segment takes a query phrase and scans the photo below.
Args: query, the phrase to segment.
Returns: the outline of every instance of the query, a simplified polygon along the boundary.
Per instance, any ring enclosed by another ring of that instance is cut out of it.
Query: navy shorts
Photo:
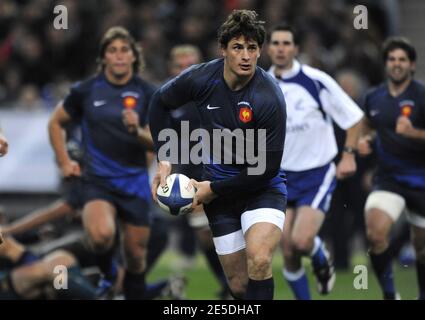
[[[406,207],[411,211],[420,216],[425,217],[425,190],[418,188],[413,188],[402,184],[398,182],[383,170],[377,170],[374,177],[373,182],[373,191],[386,191],[394,193],[399,195],[405,199],[406,203]]]
[[[264,208],[276,209],[283,212],[286,212],[286,195],[282,191],[277,188],[269,188],[254,194],[252,194],[235,198],[235,196],[229,197],[218,197],[207,205],[204,205],[204,209],[209,221],[210,228],[214,237],[220,237],[242,229],[241,220],[241,216],[244,212]]]
[[[104,200],[112,204],[116,208],[118,217],[127,223],[137,226],[150,226],[152,221],[150,210],[151,199],[150,200],[132,195],[128,195],[112,190],[105,186],[88,181],[83,181],[84,204],[94,200]]]
[[[79,177],[71,177],[73,178],[65,179],[63,187],[64,187],[64,198],[67,203],[68,204],[75,210],[81,210],[84,206],[83,183],[82,179]]]
[[[335,164],[333,163],[317,168],[299,172],[285,171],[287,178],[288,207],[297,208],[303,206],[308,206],[326,213],[329,209],[332,197],[332,194],[336,186],[336,171]]]

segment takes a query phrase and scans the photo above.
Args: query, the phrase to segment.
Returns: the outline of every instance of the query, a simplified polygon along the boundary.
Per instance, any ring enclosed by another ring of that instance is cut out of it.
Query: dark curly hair
[[[382,53],[382,57],[385,63],[388,58],[389,53],[394,50],[397,49],[401,49],[406,52],[406,53],[408,57],[411,62],[415,62],[417,57],[416,51],[414,47],[407,38],[403,37],[391,37],[387,39],[383,45]]]
[[[245,10],[233,10],[233,12],[228,16],[227,20],[223,23],[218,32],[218,40],[222,48],[226,48],[230,40],[238,37],[243,36],[247,39],[256,41],[260,47],[263,45],[265,39],[266,33],[264,26],[265,22],[257,19],[258,15],[255,11]]]

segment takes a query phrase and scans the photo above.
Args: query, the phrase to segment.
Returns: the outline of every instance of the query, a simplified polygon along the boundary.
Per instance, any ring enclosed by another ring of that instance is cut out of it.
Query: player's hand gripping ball
[[[157,191],[158,204],[164,210],[172,215],[176,216],[185,214],[191,211],[192,202],[195,194],[195,190],[191,183],[189,178],[182,174],[171,174],[166,179],[166,185],[164,186],[159,185]]]

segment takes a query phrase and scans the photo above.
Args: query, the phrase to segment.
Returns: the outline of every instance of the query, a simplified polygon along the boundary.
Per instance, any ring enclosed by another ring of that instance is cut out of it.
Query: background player
[[[295,58],[298,53],[298,40],[295,32],[290,26],[280,25],[271,30],[268,45],[268,53],[273,63],[269,73],[278,80],[287,103],[287,133],[285,143],[285,150],[280,167],[287,173],[288,207],[282,240],[282,246],[285,266],[283,273],[297,299],[311,299],[306,276],[301,261],[303,254],[311,257],[318,288],[320,294],[328,294],[332,288],[335,280],[334,268],[331,263],[329,255],[321,240],[317,235],[324,221],[336,183],[336,178],[342,179],[354,174],[356,170],[355,151],[359,134],[360,123],[363,113],[354,102],[329,75],[319,70],[299,63]],[[343,155],[337,166],[332,161],[337,153],[337,146],[333,130],[332,119],[347,132]]]
[[[379,281],[385,299],[399,299],[394,286],[392,266],[392,253],[389,244],[389,236],[391,228],[404,210],[407,209],[407,218],[411,225],[412,240],[416,254],[416,264],[419,289],[419,299],[425,299],[425,160],[425,86],[413,79],[416,65],[416,51],[406,38],[389,38],[383,46],[383,52],[387,81],[366,95],[364,107],[367,117],[363,122],[363,134],[359,144],[359,153],[365,155],[372,153],[370,143],[374,141],[378,161],[373,183],[374,187],[365,204],[365,208],[367,235],[370,245],[370,257],[373,269]]]
[[[97,253],[103,273],[107,275],[111,272],[111,255],[116,232],[115,218],[119,217],[123,223],[123,243],[127,266],[124,282],[124,294],[127,299],[139,299],[143,297],[145,282],[144,270],[150,223],[149,206],[150,199],[148,174],[146,168],[146,150],[152,148],[152,141],[149,131],[145,126],[147,119],[147,110],[150,97],[154,90],[152,86],[137,76],[142,60],[134,40],[125,28],[113,27],[106,32],[100,44],[99,62],[100,72],[95,77],[75,85],[63,103],[59,104],[52,116],[49,126],[50,139],[64,177],[81,176],[80,165],[70,159],[65,147],[62,127],[71,120],[80,121],[82,128],[85,167],[83,172],[84,190],[83,224],[93,249]]]

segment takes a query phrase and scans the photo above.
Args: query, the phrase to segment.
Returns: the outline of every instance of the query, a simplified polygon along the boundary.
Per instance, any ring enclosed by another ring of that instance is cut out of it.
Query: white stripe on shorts
[[[319,206],[324,197],[327,193],[333,181],[335,176],[336,170],[335,164],[332,162],[329,167],[328,171],[326,173],[323,181],[320,187],[318,192],[314,198],[312,202],[311,208],[318,209]]]
[[[245,234],[250,227],[256,223],[263,222],[267,222],[275,225],[281,230],[283,230],[284,220],[285,220],[285,216],[284,212],[273,208],[260,208],[244,212],[241,217],[241,222],[243,234]]]
[[[241,229],[239,229],[239,230],[229,234],[218,237],[214,237],[213,240],[216,250],[217,254],[220,255],[225,255],[233,253],[241,250],[245,248],[246,246],[245,240]]]

